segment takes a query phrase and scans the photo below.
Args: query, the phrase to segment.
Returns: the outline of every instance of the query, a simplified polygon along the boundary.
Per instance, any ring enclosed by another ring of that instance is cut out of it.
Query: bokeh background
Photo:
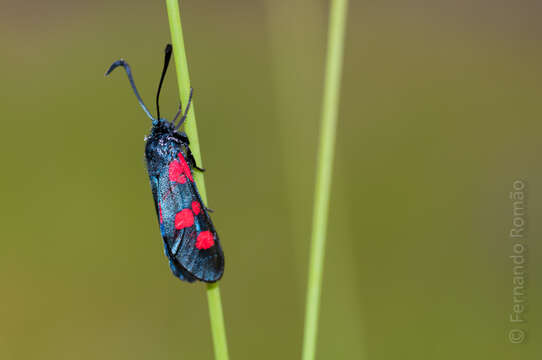
[[[318,359],[538,359],[542,352],[540,219],[541,205],[542,26],[540,1],[389,1],[351,1],[350,7],[318,343]],[[122,56],[130,62],[141,94],[151,108],[162,64],[163,48],[170,36],[164,1],[2,1],[0,14],[1,54],[2,154],[0,252],[0,359],[211,359],[213,355],[204,284],[183,284],[171,275],[163,251],[143,159],[144,137],[150,126],[121,71],[106,79],[103,74],[109,64]],[[292,0],[233,1],[182,1],[181,9],[203,155],[209,204],[227,256],[227,270],[221,285],[231,359],[293,359],[300,358],[317,142],[322,89],[328,5],[326,1]],[[508,337],[512,307],[512,205],[508,194],[517,178],[527,183],[527,322],[518,326],[528,334],[524,344],[511,344]],[[172,117],[179,102],[172,68],[161,100],[164,114]]]

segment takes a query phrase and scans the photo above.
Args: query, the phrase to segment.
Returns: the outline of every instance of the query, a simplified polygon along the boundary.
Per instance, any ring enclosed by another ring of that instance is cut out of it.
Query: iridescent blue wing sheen
[[[177,277],[182,280],[189,282],[193,282],[197,279],[189,273],[179,264],[176,261],[172,254],[170,247],[168,243],[164,237],[164,228],[162,215],[161,204],[158,197],[158,187],[159,181],[158,177],[152,176],[150,179],[151,184],[151,188],[155,204],[155,208],[161,232],[163,238],[164,248],[164,253],[168,259],[171,271]]]
[[[172,180],[171,163],[160,172],[157,185],[157,197],[159,201],[159,215],[161,212],[161,225],[162,235],[165,243],[169,248],[171,262],[199,280],[207,282],[214,282],[220,279],[224,270],[224,258],[218,237],[211,220],[198,192],[196,184],[192,180],[192,173],[185,161],[183,154],[179,152],[178,159],[172,160],[178,163],[182,173],[177,174],[177,181]],[[190,172],[189,177],[185,172]]]
[[[196,183],[192,181],[188,181],[192,193],[194,198],[192,205],[198,204],[199,212],[194,211],[194,224],[196,236],[189,236],[181,243],[181,247],[176,255],[176,259],[181,263],[184,268],[199,279],[213,282],[218,280],[222,277],[224,269],[224,257],[219,238],[208,212],[202,201],[198,191]]]
[[[179,265],[171,255],[171,254],[167,248],[167,245],[164,239],[164,244],[165,248],[164,251],[167,257],[168,257],[170,268],[173,274],[180,279],[189,282],[193,282],[197,280],[196,278],[186,271],[183,267]]]

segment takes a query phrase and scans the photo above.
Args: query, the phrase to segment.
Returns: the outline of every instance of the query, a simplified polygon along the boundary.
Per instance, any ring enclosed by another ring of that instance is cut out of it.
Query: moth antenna
[[[175,127],[175,129],[179,129],[185,120],[191,104],[193,93],[193,88],[190,88],[190,92],[188,102],[186,107],[184,113],[179,122]],[[172,122],[175,123],[175,121]]]
[[[165,49],[165,53],[164,64],[159,84],[156,97],[157,118],[160,119],[159,98],[162,86],[167,70],[171,58],[172,50],[172,46],[171,44],[167,44]]]
[[[122,59],[120,59],[112,64],[104,75],[107,76],[115,69],[121,65],[125,70],[129,80],[134,93],[140,105],[143,109],[146,114],[151,120],[156,120],[152,116],[148,109],[145,105],[136,87],[132,74],[130,66]]]

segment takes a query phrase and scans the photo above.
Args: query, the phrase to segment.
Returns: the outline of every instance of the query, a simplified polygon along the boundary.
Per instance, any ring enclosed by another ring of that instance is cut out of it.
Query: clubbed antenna
[[[107,76],[115,69],[120,66],[122,66],[125,70],[135,95],[140,105],[151,120],[155,120],[152,116],[148,109],[145,105],[138,92],[133,79],[131,69],[129,65],[122,59],[120,59],[112,64],[109,68],[105,74],[105,76]]]
[[[159,84],[156,97],[157,118],[158,120],[160,119],[159,98],[164,78],[171,58],[172,50],[172,45],[168,43],[165,49],[165,53],[164,64]]]

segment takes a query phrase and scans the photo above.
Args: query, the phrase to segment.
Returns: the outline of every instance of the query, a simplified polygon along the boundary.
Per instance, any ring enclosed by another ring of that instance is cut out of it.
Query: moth
[[[141,107],[153,123],[149,134],[145,139],[145,159],[157,216],[163,241],[165,255],[168,259],[171,270],[175,276],[184,281],[193,282],[197,280],[210,283],[218,281],[222,277],[224,270],[224,256],[217,233],[209,215],[210,211],[203,202],[193,177],[193,171],[205,171],[198,167],[190,148],[190,144],[187,134],[179,129],[184,123],[192,101],[193,89],[190,90],[189,100],[183,113],[181,104],[177,113],[171,122],[160,116],[159,99],[162,86],[172,54],[172,46],[168,44],[165,50],[165,58],[156,97],[157,118],[153,117],[143,101],[135,85],[130,66],[122,59],[113,63],[106,72],[107,77],[116,67],[123,67],[127,75],[133,91]]]

